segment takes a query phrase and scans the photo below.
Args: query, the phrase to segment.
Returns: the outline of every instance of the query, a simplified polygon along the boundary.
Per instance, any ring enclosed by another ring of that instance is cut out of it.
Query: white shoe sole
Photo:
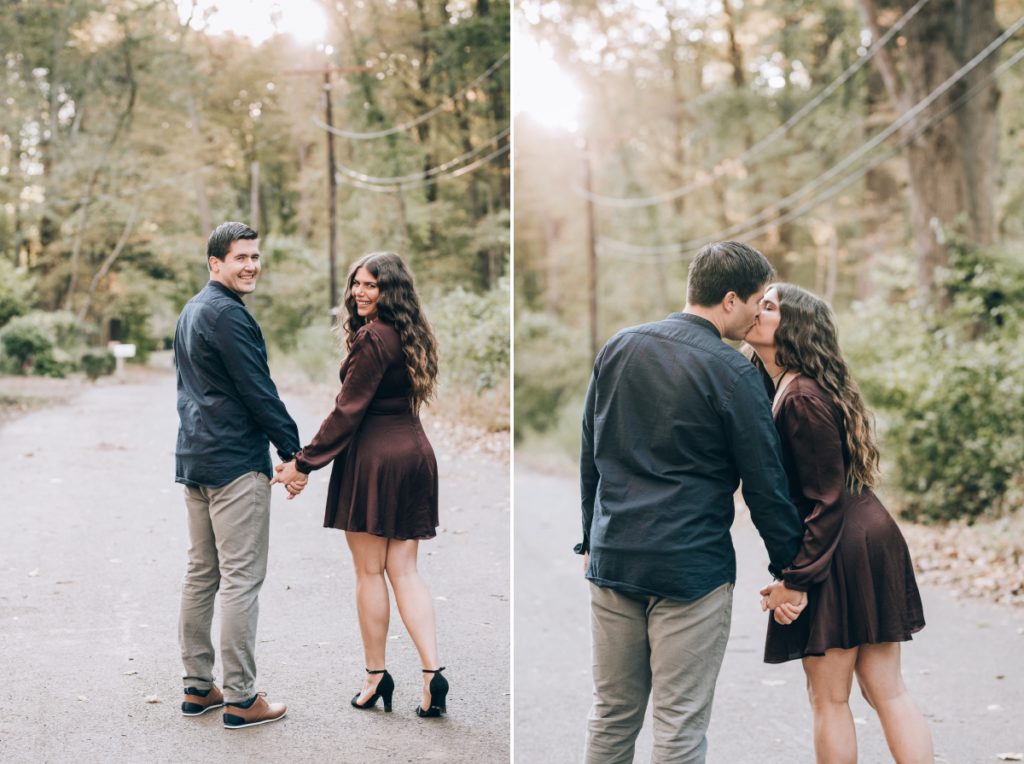
[[[223,725],[225,729],[239,729],[248,728],[274,722],[278,721],[286,717],[287,712],[278,717],[240,725],[231,725],[225,724]]]

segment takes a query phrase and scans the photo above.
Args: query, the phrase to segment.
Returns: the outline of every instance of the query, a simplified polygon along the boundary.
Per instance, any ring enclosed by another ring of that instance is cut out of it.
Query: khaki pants
[[[652,761],[662,764],[700,764],[705,761],[707,743],[705,735],[709,723],[714,691],[730,631],[733,585],[727,582],[697,601],[683,602],[656,597],[630,596],[591,584],[593,654],[594,704],[589,715],[585,756],[585,764],[629,764],[633,762],[635,739],[642,726],[649,695],[653,700],[654,743]]]
[[[270,490],[268,477],[258,472],[250,472],[219,488],[185,486],[190,544],[187,571],[183,582],[179,627],[179,640],[184,668],[184,686],[207,690],[213,683],[214,650],[211,638],[211,629],[216,593],[220,590],[221,618],[221,659],[224,678],[224,692],[227,702],[243,702],[255,695],[255,645],[259,608],[258,595],[266,574],[268,553]]]

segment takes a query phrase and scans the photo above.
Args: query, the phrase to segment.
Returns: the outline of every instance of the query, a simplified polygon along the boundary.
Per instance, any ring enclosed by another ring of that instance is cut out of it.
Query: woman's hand
[[[788,589],[783,582],[775,582],[763,588],[760,592],[762,596],[761,603],[762,610],[772,610],[774,619],[782,625],[787,625],[795,621],[806,607],[808,601],[806,593]]]
[[[302,473],[298,470],[294,459],[288,462],[278,464],[275,468],[276,475],[271,481],[271,485],[278,483],[283,484],[289,494],[287,498],[290,500],[299,494],[304,489],[308,482],[308,475]]]

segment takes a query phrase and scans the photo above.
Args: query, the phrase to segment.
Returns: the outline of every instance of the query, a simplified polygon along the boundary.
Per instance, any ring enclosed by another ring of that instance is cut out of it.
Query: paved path
[[[581,762],[585,720],[591,701],[588,587],[570,547],[579,540],[578,486],[574,477],[551,477],[517,467],[515,477],[515,763]],[[923,590],[927,627],[903,648],[904,679],[931,724],[938,761],[950,764],[997,762],[996,753],[1024,752],[1024,613],[975,602],[957,602],[934,588]],[[739,566],[731,635],[719,683],[709,735],[708,764],[797,764],[814,761],[809,712],[799,663],[768,666],[761,661],[766,618],[759,609],[757,590],[766,580],[767,556],[745,510],[739,510],[733,532]],[[854,706],[861,763],[891,762],[878,720],[854,689]],[[650,713],[634,760],[650,761]]]
[[[259,687],[289,705],[288,717],[279,723],[240,731],[223,730],[218,713],[187,719],[179,714],[181,668],[176,643],[177,609],[187,545],[181,487],[173,483],[173,446],[177,424],[173,378],[164,372],[138,384],[100,384],[65,406],[30,414],[0,427],[0,459],[6,479],[0,506],[0,762],[355,762],[386,761],[505,762],[509,756],[508,465],[439,448],[442,532],[421,547],[421,568],[436,600],[442,654],[452,686],[446,720],[419,720],[411,713],[419,698],[420,676],[416,652],[393,612],[388,664],[397,684],[394,713],[360,712],[348,706],[363,677],[350,559],[341,533],[321,528],[328,472],[316,472],[306,493],[289,503],[278,486],[273,495],[269,573],[262,594],[258,651]],[[325,412],[285,396],[303,437],[311,437]]]

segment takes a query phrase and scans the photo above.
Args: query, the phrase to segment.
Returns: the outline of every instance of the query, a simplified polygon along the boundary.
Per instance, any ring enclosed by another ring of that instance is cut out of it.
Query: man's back
[[[624,330],[609,341],[596,361],[584,418],[583,454],[581,460],[584,512],[593,507],[588,539],[591,556],[588,578],[596,584],[634,594],[661,596],[684,601],[698,599],[723,583],[735,580],[735,559],[729,531],[734,517],[733,496],[742,476],[746,493],[756,493],[758,525],[771,549],[777,535],[779,560],[785,565],[791,544],[780,541],[790,528],[772,521],[773,508],[780,506],[779,519],[792,512],[785,493],[785,477],[778,460],[778,439],[771,421],[769,403],[755,368],[735,350],[723,343],[714,325],[698,316],[676,313],[664,320]]]

